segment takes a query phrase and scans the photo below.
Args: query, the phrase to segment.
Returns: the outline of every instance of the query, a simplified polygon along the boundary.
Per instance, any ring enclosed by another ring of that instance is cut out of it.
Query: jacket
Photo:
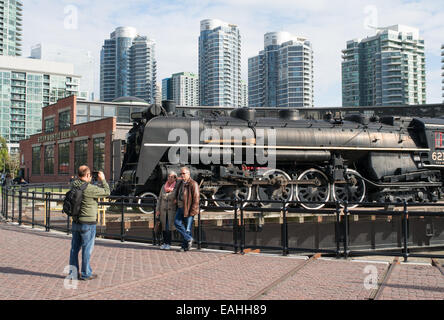
[[[102,181],[103,187],[99,187],[91,184],[89,184],[83,192],[83,196],[81,208],[80,210],[79,221],[80,224],[97,224],[98,202],[98,198],[104,198],[110,196],[110,189],[108,184],[106,181]],[[79,187],[85,183],[87,183],[79,179],[73,182],[71,186],[77,186]]]
[[[199,186],[196,181],[191,179],[186,185],[183,180],[179,180],[176,184],[175,190],[176,194],[176,199],[179,201],[180,191],[183,185],[184,187],[183,191],[184,213],[184,217],[195,216],[199,214],[199,210],[200,194]]]
[[[160,214],[160,219],[162,226],[162,230],[165,231],[166,229],[166,217],[168,216],[169,231],[173,231],[176,230],[174,223],[175,216],[177,209],[177,205],[175,201],[176,199],[176,192],[175,194],[176,189],[169,193],[166,193],[164,186],[161,189],[157,203],[156,209],[156,213],[159,212]]]

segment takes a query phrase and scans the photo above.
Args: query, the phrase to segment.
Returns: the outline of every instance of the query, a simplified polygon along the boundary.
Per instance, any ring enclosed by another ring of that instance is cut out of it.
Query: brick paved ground
[[[440,300],[444,299],[444,277],[437,268],[431,268],[425,265],[396,265],[387,284],[383,289],[381,296],[381,299],[390,300]]]
[[[68,263],[71,237],[62,234],[45,232],[11,224],[0,223],[0,300],[66,299],[87,300],[101,299],[164,300],[245,300],[262,293],[259,298],[267,300],[300,299],[368,299],[373,292],[364,288],[364,281],[368,274],[364,272],[365,266],[373,265],[381,278],[389,264],[323,259],[308,261],[299,257],[285,257],[249,254],[243,255],[205,250],[182,253],[174,251],[166,252],[150,245],[126,243],[97,239],[91,262],[94,272],[100,274],[98,279],[85,282],[79,280],[77,289],[66,289],[64,270]],[[436,267],[421,265],[397,265],[394,270],[387,285],[383,291],[381,299],[444,299],[444,278]]]

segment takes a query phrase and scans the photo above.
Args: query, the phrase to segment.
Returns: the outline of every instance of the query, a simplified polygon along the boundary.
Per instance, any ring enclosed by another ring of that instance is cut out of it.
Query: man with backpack
[[[66,213],[73,217],[72,230],[72,242],[70,254],[70,264],[72,272],[76,271],[77,275],[80,280],[91,280],[97,278],[97,275],[92,273],[90,265],[90,259],[94,246],[95,239],[98,208],[98,198],[104,198],[110,196],[110,189],[108,184],[105,179],[103,172],[99,172],[98,179],[102,186],[101,187],[90,184],[92,180],[92,174],[90,170],[87,166],[81,166],[78,170],[78,179],[73,182],[70,192],[74,192],[74,196],[69,197],[72,203],[72,210],[68,209]],[[79,273],[79,264],[78,257],[80,249],[82,249],[82,258],[81,273]]]

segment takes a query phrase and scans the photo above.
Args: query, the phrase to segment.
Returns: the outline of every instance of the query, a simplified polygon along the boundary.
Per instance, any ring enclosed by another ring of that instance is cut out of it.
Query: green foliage
[[[6,140],[4,137],[0,136],[0,170],[1,172],[5,172],[9,170],[9,166],[10,158],[9,154]]]

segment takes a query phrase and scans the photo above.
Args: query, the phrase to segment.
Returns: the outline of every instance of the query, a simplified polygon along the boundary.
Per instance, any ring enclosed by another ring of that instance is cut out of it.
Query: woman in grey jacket
[[[171,246],[171,232],[175,230],[174,221],[175,216],[177,208],[176,197],[176,193],[175,189],[177,178],[177,174],[171,170],[168,174],[168,179],[164,186],[162,187],[158,198],[156,210],[156,216],[160,219],[162,227],[163,237],[163,244],[161,247],[162,250],[170,250]]]

